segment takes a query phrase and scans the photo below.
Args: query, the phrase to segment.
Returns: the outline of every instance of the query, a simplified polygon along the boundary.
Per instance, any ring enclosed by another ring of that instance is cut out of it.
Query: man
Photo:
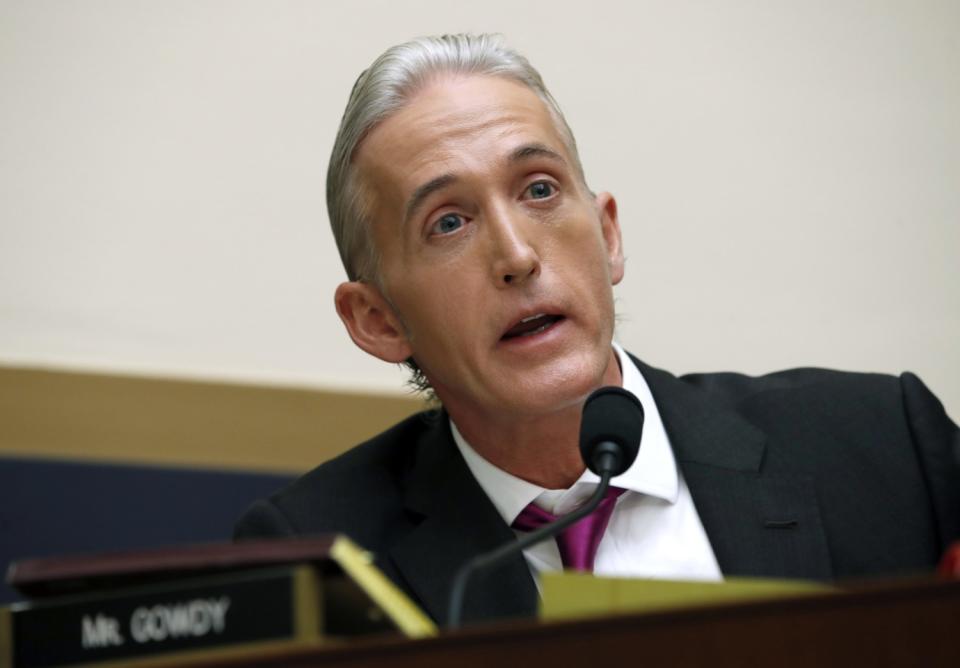
[[[960,529],[956,427],[919,379],[801,369],[758,378],[724,373],[675,378],[634,358],[613,343],[613,288],[624,276],[624,262],[615,199],[608,193],[593,194],[586,184],[572,133],[534,68],[494,38],[461,35],[422,39],[390,49],[361,75],[350,98],[331,159],[327,193],[331,222],[350,281],[336,288],[336,308],[355,344],[388,363],[406,362],[442,403],[442,411],[413,417],[319,468],[248,511],[237,527],[238,538],[344,532],[375,553],[379,567],[433,616],[443,622],[453,573],[470,557],[512,540],[528,513],[563,515],[587,498],[598,480],[583,468],[577,442],[582,404],[591,391],[603,385],[623,386],[640,398],[646,414],[640,455],[632,468],[613,482],[621,491],[592,560],[594,573],[717,580],[724,574],[826,579],[929,570]],[[466,599],[466,620],[532,614],[538,592],[531,572],[571,565],[551,541],[474,580]]]

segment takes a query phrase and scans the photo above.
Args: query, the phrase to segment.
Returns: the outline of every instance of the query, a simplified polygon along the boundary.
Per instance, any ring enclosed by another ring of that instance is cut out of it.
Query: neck
[[[573,485],[585,469],[579,450],[579,434],[584,397],[557,411],[533,416],[518,416],[448,408],[452,418],[458,429],[474,450],[495,466],[515,476],[548,489],[566,489]],[[611,359],[601,381],[597,386],[622,385],[622,377],[616,354],[611,348]]]

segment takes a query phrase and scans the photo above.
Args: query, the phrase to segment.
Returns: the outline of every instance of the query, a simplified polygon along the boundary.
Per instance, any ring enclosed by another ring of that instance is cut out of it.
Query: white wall
[[[327,226],[323,193],[325,164],[346,96],[356,75],[386,46],[422,33],[499,30],[540,68],[576,131],[591,185],[618,195],[629,259],[627,277],[618,291],[621,341],[652,363],[676,371],[730,369],[758,372],[802,364],[922,374],[956,418],[960,413],[960,39],[960,3],[867,1],[613,2],[562,3],[491,0],[482,3],[362,1],[339,2],[67,1],[0,2],[0,362],[375,389],[400,388],[401,373],[353,349],[332,309],[332,289],[344,277]]]

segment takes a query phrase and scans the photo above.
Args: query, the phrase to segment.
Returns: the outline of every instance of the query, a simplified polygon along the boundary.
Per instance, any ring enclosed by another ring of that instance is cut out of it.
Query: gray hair
[[[417,93],[440,74],[474,74],[495,76],[513,80],[524,85],[540,97],[552,114],[582,181],[583,175],[574,137],[558,105],[545,86],[540,75],[525,57],[506,46],[500,36],[458,34],[419,38],[390,48],[359,76],[351,92],[334,145],[327,173],[327,205],[331,226],[343,264],[350,280],[379,281],[379,255],[371,239],[370,221],[353,159],[360,144],[373,128],[397,111]]]

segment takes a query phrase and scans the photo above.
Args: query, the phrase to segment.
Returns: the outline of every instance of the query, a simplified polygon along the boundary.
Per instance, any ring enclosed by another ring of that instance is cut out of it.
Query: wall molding
[[[301,473],[349,448],[426,406],[414,397],[149,377],[100,374],[33,368],[0,366],[0,456],[44,457],[96,461]]]

